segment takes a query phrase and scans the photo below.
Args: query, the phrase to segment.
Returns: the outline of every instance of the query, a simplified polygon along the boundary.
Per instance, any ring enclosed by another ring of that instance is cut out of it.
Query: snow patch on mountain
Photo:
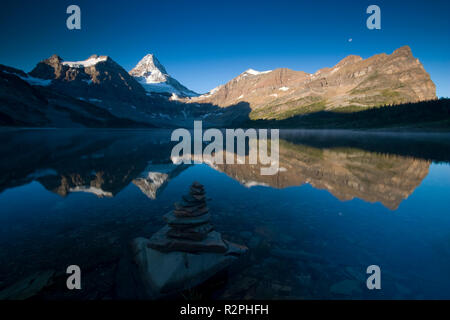
[[[80,61],[70,62],[72,61],[65,61],[61,63],[72,68],[75,68],[88,67],[96,65],[97,63],[106,61],[108,57],[106,56],[100,56],[94,55],[92,56],[86,60]]]
[[[51,84],[52,80],[46,80],[38,78],[33,77],[28,75],[26,76],[22,76],[22,75],[6,71],[3,71],[4,73],[14,75],[25,81],[29,84],[31,85],[42,86],[48,86]]]
[[[30,85],[43,86],[48,86],[51,84],[52,80],[45,80],[28,76],[27,78],[23,77],[20,77],[24,80],[27,81]]]
[[[250,69],[247,70],[243,73],[246,74],[253,75],[257,75],[269,73],[273,70],[262,71],[258,71],[250,68]]]
[[[159,83],[151,83],[144,81],[146,80],[141,80],[137,79],[139,83],[143,86],[146,91],[150,93],[169,93],[177,95],[177,96],[182,95],[179,90],[176,89],[169,84],[163,82]]]
[[[213,95],[219,91],[223,86],[224,85],[221,85],[213,89],[207,93],[200,96],[200,98],[204,98],[209,97]]]

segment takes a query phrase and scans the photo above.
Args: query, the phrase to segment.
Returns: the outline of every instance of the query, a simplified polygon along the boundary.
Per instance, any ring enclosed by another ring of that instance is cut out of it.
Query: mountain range
[[[436,89],[428,74],[418,59],[414,58],[409,47],[405,46],[396,50],[390,55],[380,54],[364,60],[360,57],[352,55],[345,58],[333,67],[320,69],[313,74],[284,68],[260,72],[250,69],[241,74],[227,83],[214,89],[209,93],[185,102],[210,103],[224,108],[242,101],[248,102],[251,108],[250,119],[285,119],[296,115],[345,107],[352,107],[357,110],[380,105],[422,101],[436,98]]]
[[[389,55],[382,53],[366,59],[352,55],[345,58],[332,68],[323,68],[313,74],[284,68],[260,72],[249,69],[230,81],[202,95],[190,90],[168,74],[166,69],[153,54],[147,54],[129,73],[110,57],[94,55],[83,61],[66,61],[55,55],[38,63],[34,69],[28,73],[11,67],[0,65],[0,125],[15,126],[86,127],[173,126],[190,126],[195,118],[203,120],[211,126],[237,125],[248,119],[259,120],[280,120],[323,111],[344,110],[354,112],[377,106],[436,99],[436,88],[420,61],[413,56],[409,46],[403,46]]]

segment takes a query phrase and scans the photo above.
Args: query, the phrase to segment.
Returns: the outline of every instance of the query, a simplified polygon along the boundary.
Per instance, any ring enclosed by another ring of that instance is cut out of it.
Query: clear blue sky
[[[344,1],[280,0],[267,2],[259,0],[220,1],[184,0],[159,1],[145,0],[110,1],[102,0],[45,0],[37,1],[12,0],[0,2],[0,63],[30,71],[37,62],[55,53],[67,60],[82,60],[93,54],[108,55],[129,71],[146,53],[154,53],[172,76],[193,90],[202,93],[224,83],[249,68],[264,70],[286,67],[311,73],[323,67],[331,67],[348,54],[356,54],[365,58],[381,52],[390,53],[397,48],[407,44],[411,47],[414,55],[422,62],[436,84],[438,96],[450,96],[450,0],[409,1],[349,0]],[[82,31],[71,31],[66,28],[66,7],[71,4],[80,5],[82,13]],[[372,3],[381,7],[381,30],[367,30],[366,25],[366,7]]]

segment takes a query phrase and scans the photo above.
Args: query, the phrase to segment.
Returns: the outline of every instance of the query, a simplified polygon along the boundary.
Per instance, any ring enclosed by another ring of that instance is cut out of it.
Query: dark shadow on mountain
[[[242,123],[247,123],[250,119],[250,114],[251,110],[249,102],[242,101],[238,103],[224,108],[213,104],[205,103],[190,103],[186,104],[194,108],[193,117],[188,124],[192,126],[194,120],[202,120],[205,127],[217,127],[221,128],[228,127],[232,128],[235,127],[240,127]]]
[[[387,154],[391,154],[414,157],[434,161],[450,161],[450,99],[441,99],[414,103],[407,103],[399,105],[378,107],[357,112],[350,112],[344,109],[340,112],[326,111],[291,118],[283,120],[263,120],[249,121],[243,126],[247,127],[292,129],[296,128],[309,130],[282,130],[280,137],[288,141],[320,148],[334,148],[349,147]],[[363,129],[373,129],[367,132]]]
[[[23,71],[6,66],[0,65],[0,126],[31,127],[83,127],[112,128],[155,127],[149,123],[146,123],[137,119],[129,119],[116,116],[107,110],[99,107],[91,103],[49,89],[44,86],[36,85],[32,85],[25,80],[30,78]]]
[[[0,126],[11,127],[42,127],[65,128],[87,127],[94,128],[155,128],[192,127],[194,120],[202,120],[205,126],[214,127],[233,126],[248,121],[251,110],[248,103],[243,102],[224,108],[210,104],[186,103],[176,100],[170,100],[168,95],[160,94],[149,94],[142,89],[135,92],[136,98],[128,93],[124,96],[109,86],[107,90],[102,90],[101,86],[95,85],[96,89],[88,90],[89,86],[83,80],[75,81],[69,85],[67,81],[55,81],[44,78],[32,78],[33,73],[27,74],[21,70],[6,66],[0,64]]]
[[[441,99],[424,101],[413,103],[407,103],[395,105],[387,105],[360,110],[362,108],[354,106],[338,108],[331,111],[323,111],[300,115],[285,119],[279,120],[252,120],[244,125],[248,127],[270,127],[283,128],[316,129],[375,129],[398,130],[416,130],[431,131],[435,130],[444,131],[450,131],[450,99]]]

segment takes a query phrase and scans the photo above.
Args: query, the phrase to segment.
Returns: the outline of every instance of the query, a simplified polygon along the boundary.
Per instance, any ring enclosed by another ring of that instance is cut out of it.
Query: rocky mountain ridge
[[[78,99],[68,95],[63,94],[49,88],[53,80],[47,79],[35,78],[18,69],[0,65],[0,126],[50,127],[140,127],[151,126],[147,124],[117,117],[107,110],[98,107],[87,101]]]
[[[176,101],[170,101],[169,96],[147,92],[141,84],[114,60],[107,56],[92,55],[88,59],[80,61],[66,61],[56,54],[36,64],[35,68],[28,74],[18,69],[2,66],[0,72],[7,78],[15,77],[14,88],[10,88],[13,82],[6,79],[0,83],[0,100],[4,106],[1,111],[0,124],[5,125],[20,125],[66,127],[89,126],[95,127],[112,126],[138,126],[142,127],[149,126],[184,126],[192,122],[194,118],[199,117],[210,111],[211,107],[207,106],[203,108],[195,105],[186,105]],[[28,96],[29,86],[34,92],[53,100],[55,109],[49,114],[45,111],[45,106],[49,103],[48,98],[36,103],[34,98]],[[79,109],[87,109],[93,110],[87,119],[78,114]],[[70,115],[65,111],[61,112],[61,108],[70,109]],[[19,100],[22,105],[20,109],[15,107]],[[108,124],[103,123],[106,116]]]
[[[285,68],[281,68],[270,71],[260,72],[250,69],[225,84],[214,89],[207,94],[194,98],[183,100],[188,103],[210,103],[225,108],[240,102],[247,102],[252,110],[249,118],[256,119],[284,119],[297,115],[326,110],[333,110],[345,107],[354,111],[380,105],[422,101],[436,98],[436,88],[430,77],[419,60],[413,57],[411,50],[407,45],[396,50],[390,55],[382,53],[366,59],[353,55],[348,56],[331,68],[323,68],[312,74]]]
[[[51,81],[49,86],[57,90],[73,96],[77,96],[85,98],[116,100],[130,102],[136,101],[143,96],[145,96],[145,92],[141,86],[118,64],[108,56],[101,56],[93,55],[86,60],[74,62],[67,62],[57,55],[54,55],[49,58],[42,61],[29,73],[33,77]]]

